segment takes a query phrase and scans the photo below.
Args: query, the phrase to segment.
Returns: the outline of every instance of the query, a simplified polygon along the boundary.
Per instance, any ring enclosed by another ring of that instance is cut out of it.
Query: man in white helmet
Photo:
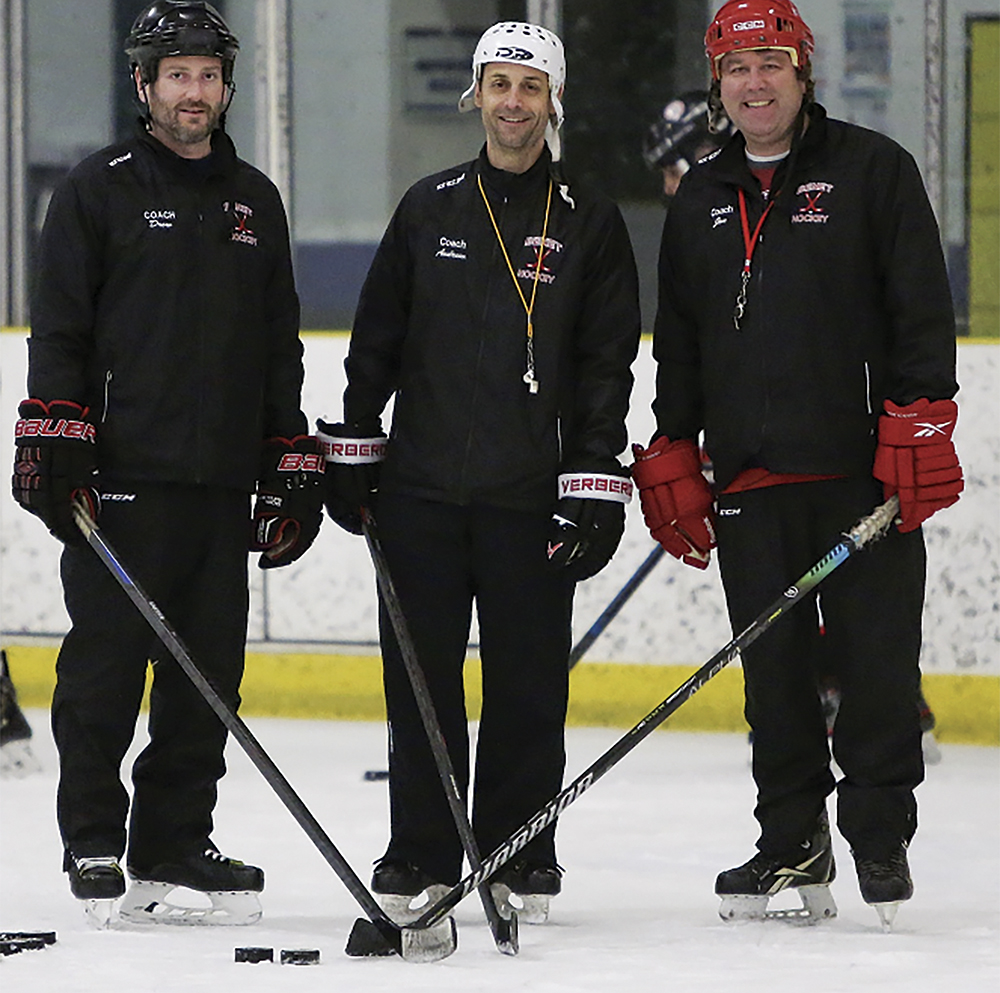
[[[500,23],[487,30],[474,50],[472,83],[459,104],[462,110],[480,109],[487,141],[477,158],[419,181],[407,192],[388,226],[361,293],[348,356],[343,424],[319,426],[328,437],[329,514],[349,530],[360,531],[359,506],[373,507],[387,558],[463,794],[470,774],[463,675],[473,604],[477,609],[484,703],[477,744],[472,820],[478,846],[485,857],[559,791],[562,782],[571,606],[575,583],[599,572],[619,545],[631,483],[618,458],[627,441],[624,426],[640,329],[636,270],[626,229],[616,205],[590,189],[568,186],[558,166],[565,64],[561,42],[552,32],[528,23]],[[374,873],[373,887],[400,916],[424,889],[458,881],[463,854],[391,626],[382,608],[381,627],[390,752],[391,840]],[[525,898],[526,916],[542,919],[561,884],[552,825],[532,839],[491,881]],[[382,446],[381,414],[390,396],[395,398],[389,444]]]

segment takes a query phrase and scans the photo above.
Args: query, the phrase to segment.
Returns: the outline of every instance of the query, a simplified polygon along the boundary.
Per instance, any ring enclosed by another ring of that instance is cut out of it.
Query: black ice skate
[[[378,862],[373,872],[371,885],[381,907],[394,922],[401,925],[408,924],[420,917],[423,912],[448,892],[450,887],[438,882],[421,869],[403,860],[385,858]]]
[[[71,891],[74,897],[84,902],[84,911],[89,923],[101,929],[108,927],[112,919],[114,902],[125,893],[125,877],[118,859],[112,856],[90,857],[73,856],[70,852],[65,852],[63,868],[68,873]]]
[[[835,877],[835,866],[827,818],[824,812],[813,838],[796,851],[780,856],[760,852],[744,865],[721,873],[717,878],[715,891],[722,899],[719,914],[726,921],[749,920],[786,919],[810,922],[835,917],[838,911],[828,887]],[[802,901],[802,908],[788,910],[767,910],[770,898],[787,889],[795,889]]]
[[[490,880],[490,888],[501,915],[508,918],[516,911],[519,922],[534,924],[544,923],[548,919],[550,898],[560,893],[562,869],[555,865],[527,860],[517,860],[501,868]]]
[[[15,688],[9,674],[5,651],[0,650],[0,776],[20,778],[41,770],[41,765],[31,749],[30,740],[32,736],[32,730],[18,703]]]
[[[913,893],[913,886],[908,864],[905,843],[885,860],[867,860],[854,855],[860,890],[864,901],[875,908],[884,931],[890,931],[900,903],[910,899]]]
[[[212,847],[206,847],[202,852],[173,861],[161,863],[150,868],[128,865],[128,872],[132,882],[119,910],[120,919],[133,923],[196,925],[248,925],[260,919],[262,912],[257,894],[264,888],[264,875],[261,869],[224,856]],[[168,898],[178,888],[188,891],[187,895],[194,898],[191,904],[172,903]]]

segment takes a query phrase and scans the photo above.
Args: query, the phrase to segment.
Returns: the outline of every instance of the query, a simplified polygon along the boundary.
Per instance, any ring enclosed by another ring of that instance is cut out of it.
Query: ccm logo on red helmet
[[[277,466],[277,472],[325,472],[325,462],[321,454],[307,454],[291,452],[283,455]]]
[[[61,437],[95,443],[95,426],[87,422],[62,418],[57,421],[51,418],[37,419],[26,419],[22,418],[16,422],[15,431],[15,438],[28,437]]]
[[[733,31],[741,31],[759,29],[763,29],[767,26],[763,20],[754,20],[750,21],[746,21],[733,24]]]

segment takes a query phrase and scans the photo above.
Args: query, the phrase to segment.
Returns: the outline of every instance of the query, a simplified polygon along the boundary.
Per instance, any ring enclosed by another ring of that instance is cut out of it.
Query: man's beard
[[[175,141],[181,144],[197,144],[208,138],[217,127],[221,116],[222,108],[218,106],[213,107],[206,104],[186,105],[185,110],[196,109],[205,111],[204,123],[196,127],[182,123],[180,115],[182,109],[178,106],[171,108],[153,108],[152,119],[155,125],[161,129]]]

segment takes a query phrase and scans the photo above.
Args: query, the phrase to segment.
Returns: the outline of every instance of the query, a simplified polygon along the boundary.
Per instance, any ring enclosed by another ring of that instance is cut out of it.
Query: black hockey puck
[[[388,770],[368,770],[363,774],[364,781],[383,781],[389,779],[389,774]]]
[[[312,964],[319,964],[320,960],[320,951],[316,949],[282,949],[280,953],[280,960],[281,964],[305,965]]]
[[[240,963],[250,963],[273,962],[274,958],[274,952],[273,948],[267,947],[237,947],[235,950],[235,962]]]
[[[7,941],[39,941],[44,945],[50,945],[56,942],[56,931],[10,931],[8,932],[0,932],[0,940]]]

